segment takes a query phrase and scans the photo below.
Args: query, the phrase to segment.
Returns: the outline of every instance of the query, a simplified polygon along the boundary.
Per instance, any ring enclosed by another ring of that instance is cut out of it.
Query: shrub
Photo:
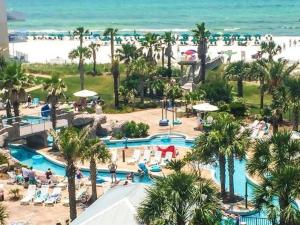
[[[232,102],[229,104],[230,111],[232,115],[233,114],[236,117],[242,117],[246,115],[247,108],[245,103],[242,99],[238,98],[239,99],[236,99]]]
[[[20,189],[18,188],[12,188],[14,189],[10,189],[9,193],[10,197],[11,200],[15,200],[16,201],[20,199]]]
[[[123,126],[121,131],[115,133],[114,136],[116,138],[120,139],[125,137],[130,138],[137,138],[144,137],[148,135],[149,125],[144,123],[137,123],[134,121],[129,121],[131,122],[126,122]]]
[[[202,85],[201,88],[205,93],[205,99],[206,99],[211,102],[216,104],[217,103],[221,101],[228,103],[232,100],[231,88],[226,81],[219,79],[221,80],[215,80],[211,82],[208,82]]]

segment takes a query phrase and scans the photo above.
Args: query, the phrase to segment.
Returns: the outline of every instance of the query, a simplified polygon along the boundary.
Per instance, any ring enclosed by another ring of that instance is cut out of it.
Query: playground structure
[[[169,101],[167,99],[163,99],[161,102],[162,116],[161,120],[159,121],[159,125],[161,126],[178,125],[182,124],[182,121],[178,119],[177,114],[177,107]],[[169,124],[170,120],[168,118],[168,112],[171,112],[172,114],[172,122],[170,123]]]

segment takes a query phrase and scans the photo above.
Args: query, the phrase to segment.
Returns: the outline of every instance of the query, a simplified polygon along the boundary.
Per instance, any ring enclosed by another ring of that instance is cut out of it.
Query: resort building
[[[7,57],[9,56],[9,50],[8,37],[7,20],[7,15],[6,11],[5,0],[0,0],[0,55]]]

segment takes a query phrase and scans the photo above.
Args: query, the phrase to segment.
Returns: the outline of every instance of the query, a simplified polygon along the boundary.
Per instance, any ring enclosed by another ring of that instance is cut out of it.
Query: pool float
[[[153,165],[152,167],[151,165],[150,171],[153,172],[161,172],[161,167],[158,165]]]

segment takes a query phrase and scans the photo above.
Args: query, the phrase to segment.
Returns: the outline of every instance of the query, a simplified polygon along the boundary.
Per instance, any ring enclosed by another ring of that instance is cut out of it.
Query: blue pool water
[[[43,171],[47,171],[48,168],[52,168],[51,169],[56,175],[65,176],[65,167],[62,166],[54,163],[50,161],[36,152],[32,150],[25,148],[21,146],[16,146],[12,145],[8,148],[10,148],[11,155],[16,159],[22,163],[28,166],[32,166],[34,170]],[[102,171],[98,171],[97,177],[105,180],[109,180],[110,179],[110,175],[108,171],[100,170]],[[149,177],[145,177],[141,178],[137,176],[134,178],[135,182],[146,183],[151,183],[151,179]],[[118,180],[122,180],[126,179],[127,172],[118,172],[117,174],[117,178]],[[89,171],[87,170],[82,170],[83,175],[87,177],[89,176]],[[40,156],[35,158],[34,160],[35,156]]]
[[[23,123],[36,124],[44,123],[47,119],[41,118],[43,117],[35,116],[24,116],[23,118],[22,116],[22,121]]]

